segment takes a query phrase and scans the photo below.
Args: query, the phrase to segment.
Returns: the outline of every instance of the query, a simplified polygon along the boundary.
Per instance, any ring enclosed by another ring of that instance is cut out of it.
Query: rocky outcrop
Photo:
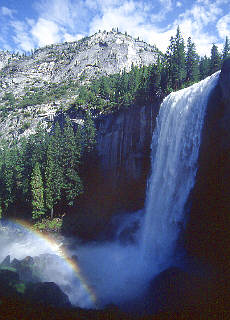
[[[9,297],[14,297],[18,298],[23,299],[32,303],[45,305],[59,307],[70,307],[71,304],[67,295],[60,289],[58,285],[53,282],[41,282],[36,272],[37,271],[36,266],[38,267],[38,261],[36,262],[37,259],[44,261],[45,257],[35,257],[35,260],[29,256],[21,260],[15,259],[10,263],[10,256],[7,256],[0,265],[0,300],[2,296]]]
[[[109,32],[103,31],[75,42],[52,45],[37,49],[31,55],[27,56],[15,55],[0,51],[0,135],[2,136],[15,138],[19,135],[25,135],[30,134],[35,131],[37,126],[41,123],[48,126],[47,122],[53,119],[56,112],[64,107],[65,108],[75,101],[77,94],[77,90],[79,86],[103,75],[107,75],[119,73],[123,70],[129,71],[132,65],[139,66],[149,65],[155,63],[159,55],[159,51],[155,47],[124,34],[114,31]]]
[[[190,309],[194,311],[202,310],[204,308],[210,307],[217,296],[217,292],[214,290],[215,286],[211,279],[202,277],[193,272],[188,272],[177,267],[171,267],[162,272],[150,283],[149,294],[149,299],[146,297],[145,303],[147,304],[146,308],[156,312],[168,311],[169,312],[176,312]]]
[[[192,254],[209,263],[215,265],[222,274],[229,270],[230,264],[229,260],[230,252],[230,192],[230,126],[230,59],[225,61],[221,71],[218,84],[211,94],[207,108],[207,112],[203,129],[199,160],[199,167],[195,186],[190,201],[192,204],[185,237],[187,250]]]
[[[85,191],[81,199],[73,209],[73,215],[67,215],[64,220],[64,225],[63,229],[67,232],[72,231],[84,238],[89,238],[94,237],[104,229],[113,213],[129,212],[137,210],[143,207],[145,199],[146,185],[150,167],[150,155],[152,135],[161,100],[159,97],[153,104],[144,106],[132,106],[117,113],[106,116],[96,121],[97,133],[97,138],[96,153],[87,160],[83,172]],[[74,217],[77,211],[77,220],[74,225]]]
[[[61,290],[55,283],[51,282],[38,282],[40,283],[30,284],[28,287],[25,293],[26,297],[33,303],[52,306],[59,307],[68,307],[72,306],[67,295],[61,291]]]

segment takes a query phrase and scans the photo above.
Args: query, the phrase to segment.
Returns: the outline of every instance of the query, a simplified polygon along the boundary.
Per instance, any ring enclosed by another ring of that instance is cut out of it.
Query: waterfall
[[[150,259],[155,263],[161,264],[168,259],[173,253],[178,235],[184,222],[184,206],[195,181],[201,134],[208,98],[211,91],[217,83],[219,72],[198,83],[167,96],[162,103],[160,109],[155,130],[153,134],[152,143],[151,167],[152,171],[148,184],[146,197],[145,210],[145,219],[143,223],[141,242],[142,250],[144,259]]]

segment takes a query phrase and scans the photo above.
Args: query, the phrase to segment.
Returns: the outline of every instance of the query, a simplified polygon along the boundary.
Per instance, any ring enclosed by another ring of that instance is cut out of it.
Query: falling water
[[[148,185],[146,199],[146,214],[143,226],[142,237],[142,252],[145,259],[150,259],[159,264],[164,263],[171,255],[175,246],[176,241],[184,219],[184,207],[189,194],[194,184],[197,168],[197,162],[201,138],[201,134],[208,97],[211,91],[217,83],[219,72],[218,72],[204,80],[187,88],[171,94],[165,98],[161,106],[152,140],[152,171]]]

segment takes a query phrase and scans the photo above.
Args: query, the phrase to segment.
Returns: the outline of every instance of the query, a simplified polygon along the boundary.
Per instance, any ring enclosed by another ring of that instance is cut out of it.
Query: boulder
[[[11,259],[10,261],[10,255],[7,255],[9,256],[5,256],[7,257],[1,262],[0,267],[10,267],[11,262],[10,264]]]
[[[18,273],[15,272],[10,270],[5,269],[1,269],[3,270],[0,270],[0,297],[14,297],[18,295],[17,288],[17,286],[16,285],[20,283],[19,277]]]
[[[25,295],[27,299],[33,303],[47,305],[57,307],[70,307],[71,305],[68,296],[64,293],[62,291],[54,282],[38,282],[40,283],[35,283],[30,285],[27,289]]]
[[[195,311],[204,308],[208,308],[215,300],[217,291],[215,289],[214,282],[210,279],[200,276],[191,272],[184,271],[177,267],[170,267],[164,271],[159,274],[151,283],[149,291],[149,298],[145,300],[149,302],[146,309],[156,312],[180,312],[186,310],[191,310]]]
[[[26,257],[26,258],[22,260],[14,259],[11,263],[11,267],[15,268],[19,275],[21,280],[24,281],[35,281],[38,279],[34,279],[33,274],[32,268],[33,262],[33,258],[31,257]]]

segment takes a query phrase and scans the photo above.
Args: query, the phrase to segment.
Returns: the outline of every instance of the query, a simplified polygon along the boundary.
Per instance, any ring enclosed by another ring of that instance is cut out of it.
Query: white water
[[[184,206],[191,190],[194,184],[197,170],[197,163],[201,139],[201,135],[207,102],[210,93],[216,84],[219,76],[219,71],[217,73],[194,85],[179,91],[171,94],[165,98],[161,106],[152,140],[152,172],[149,181],[147,191],[145,208],[146,208],[145,218],[142,233],[142,243],[141,248],[144,259],[149,259],[154,261],[160,265],[172,255],[179,232],[184,222]]]

